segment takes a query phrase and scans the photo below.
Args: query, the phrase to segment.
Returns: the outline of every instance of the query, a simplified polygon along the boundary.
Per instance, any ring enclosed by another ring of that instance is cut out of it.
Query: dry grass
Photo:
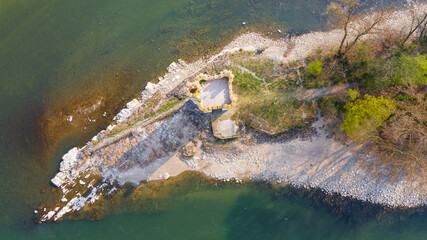
[[[321,59],[324,63],[324,70],[322,74],[307,81],[314,86],[333,84],[337,82],[361,82],[360,89],[363,94],[388,96],[397,107],[397,112],[372,134],[365,134],[361,132],[357,135],[365,135],[358,141],[363,144],[365,150],[377,158],[372,161],[366,162],[366,166],[376,176],[388,177],[392,180],[396,180],[403,176],[414,178],[420,177],[426,185],[427,167],[427,107],[426,100],[427,92],[425,84],[417,87],[411,85],[404,87],[377,84],[374,80],[384,75],[379,69],[384,69],[384,64],[391,61],[397,56],[403,55],[412,56],[422,53],[425,48],[423,41],[415,42],[410,47],[400,48],[396,47],[399,43],[399,34],[392,33],[381,39],[371,40],[359,43],[346,53],[344,60],[335,60],[333,56],[317,55],[312,57],[311,61]],[[346,100],[338,96],[318,101],[324,116],[334,136],[348,143],[351,139],[343,136],[337,128],[344,120],[341,109]],[[370,88],[363,88],[364,84],[372,82]]]
[[[422,92],[418,92],[415,88],[410,88],[399,92],[407,94],[403,101],[396,101],[399,105],[399,111],[380,129],[378,137],[375,142],[371,143],[371,148],[379,157],[376,163],[383,165],[389,170],[390,174],[393,178],[397,178],[403,173],[411,177],[422,176],[427,176],[427,122],[426,118],[427,114],[427,103],[426,94]]]

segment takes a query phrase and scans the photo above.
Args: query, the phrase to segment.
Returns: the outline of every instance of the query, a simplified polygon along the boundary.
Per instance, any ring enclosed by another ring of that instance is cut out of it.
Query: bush
[[[357,141],[369,136],[376,132],[377,128],[381,126],[385,120],[386,120],[396,111],[396,107],[390,100],[386,99],[382,96],[378,97],[371,96],[366,94],[363,99],[357,99],[356,101],[348,103],[344,106],[345,112],[345,118],[344,122],[341,126],[341,130],[343,130],[346,132],[347,136],[351,136]]]
[[[308,68],[308,72],[313,75],[316,76],[320,75],[322,73],[322,69],[323,65],[322,61],[318,60],[319,61],[309,63]]]
[[[427,153],[427,122],[425,116],[427,116],[427,100],[423,92],[416,92],[416,88],[400,90],[408,95],[395,97],[398,109],[394,115],[384,123],[379,130],[379,134],[375,143],[370,146],[370,151],[377,153],[376,164],[381,167],[381,171],[388,168],[389,174],[393,179],[398,179],[403,173],[410,177],[427,176],[427,163],[426,159]]]
[[[370,73],[368,77],[362,79],[362,81],[367,88],[372,90],[377,89],[381,89],[392,86],[417,86],[427,84],[427,55],[426,54],[422,55],[402,55],[395,57],[386,60],[380,61],[372,66]]]
[[[361,96],[360,95],[359,91],[356,89],[352,90],[354,89],[348,89],[346,92],[346,94],[350,101],[355,101],[357,97]]]
[[[397,60],[395,65],[393,69],[394,70],[391,78],[393,86],[406,86],[411,85],[416,86],[424,84],[427,84],[427,55],[416,55],[418,56],[403,55]]]

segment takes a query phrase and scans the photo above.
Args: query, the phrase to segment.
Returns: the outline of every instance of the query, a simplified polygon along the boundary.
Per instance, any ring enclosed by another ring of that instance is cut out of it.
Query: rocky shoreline
[[[347,146],[329,138],[322,119],[318,115],[310,132],[280,141],[273,141],[268,137],[259,137],[253,132],[244,132],[239,140],[226,144],[217,144],[209,132],[209,124],[212,117],[199,112],[195,106],[185,100],[183,89],[185,82],[209,67],[226,60],[227,55],[241,51],[255,51],[262,50],[261,56],[274,62],[286,64],[298,60],[303,60],[318,49],[331,49],[338,45],[342,35],[341,29],[328,32],[314,32],[299,36],[274,40],[266,38],[256,33],[247,33],[240,36],[214,56],[188,64],[181,60],[170,65],[166,74],[160,78],[157,84],[148,83],[140,98],[132,100],[114,119],[115,123],[99,133],[81,149],[74,148],[64,155],[59,171],[51,181],[56,186],[61,189],[63,196],[54,206],[36,210],[40,221],[57,221],[70,212],[77,211],[100,198],[108,188],[108,194],[113,194],[116,189],[112,186],[115,181],[122,185],[127,182],[138,184],[142,181],[165,179],[179,174],[186,170],[199,171],[214,178],[225,180],[255,179],[276,182],[287,182],[296,186],[319,188],[329,192],[394,207],[413,207],[427,204],[427,187],[424,179],[415,181],[404,178],[392,183],[384,179],[375,179],[360,164],[370,157],[357,153],[358,146],[354,145]],[[391,32],[406,32],[411,23],[410,14],[408,10],[393,12],[381,27]],[[181,149],[189,147],[194,148],[194,155],[188,158],[182,156]],[[171,97],[178,99],[172,108],[164,110],[161,106],[168,106]],[[417,7],[427,12],[427,4]],[[373,34],[368,36],[376,38],[381,36]]]

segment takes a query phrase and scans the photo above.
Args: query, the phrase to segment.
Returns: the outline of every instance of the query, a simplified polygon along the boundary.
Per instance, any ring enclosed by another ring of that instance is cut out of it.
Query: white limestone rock
[[[114,120],[118,123],[120,123],[129,117],[135,110],[139,108],[142,104],[139,100],[135,99],[134,99],[126,104],[126,108],[122,109],[113,119]]]
[[[152,82],[148,82],[145,88],[146,93],[150,94],[154,94],[154,93],[157,89],[157,84],[151,83]]]
[[[75,147],[72,149],[62,157],[63,161],[61,162],[59,170],[62,172],[69,171],[74,167],[76,166],[79,154],[79,149],[78,151],[77,147]]]
[[[51,179],[51,183],[58,187],[62,185],[65,181],[66,175],[62,172],[60,172],[56,174],[54,178]]]
[[[50,211],[46,214],[45,218],[46,216],[46,219],[50,219],[52,216],[53,218],[53,214],[54,216],[56,212],[54,211]]]
[[[105,129],[108,131],[110,131],[114,129],[115,125],[110,125]]]

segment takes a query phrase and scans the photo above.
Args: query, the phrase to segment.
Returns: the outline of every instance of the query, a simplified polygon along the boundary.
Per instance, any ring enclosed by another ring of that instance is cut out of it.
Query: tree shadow
[[[336,224],[338,219],[327,213],[325,209],[313,207],[308,199],[295,195],[289,196],[289,192],[287,198],[274,198],[271,193],[272,189],[266,191],[256,191],[242,195],[238,199],[225,220],[225,224],[230,227],[226,239],[311,239],[327,239],[331,237],[331,230]]]
[[[164,122],[135,146],[125,152],[122,157],[118,160],[109,168],[114,172],[118,172],[131,175],[128,176],[135,181],[130,181],[136,183],[148,178],[161,166],[177,153],[181,149],[206,129],[209,125],[209,120],[207,115],[197,110],[192,102],[187,102],[178,112]],[[127,179],[122,179],[120,182],[124,183]]]
[[[333,239],[347,239],[349,232],[358,232],[358,229],[373,226],[380,226],[385,223],[389,226],[407,223],[407,219],[421,216],[426,213],[427,207],[422,207],[415,209],[403,209],[387,208],[381,205],[367,202],[348,197],[343,197],[338,194],[329,194],[320,189],[308,189],[295,187],[288,185],[280,187],[273,187],[266,183],[261,182],[249,192],[240,196],[236,201],[225,220],[224,225],[229,227],[226,239]]]

